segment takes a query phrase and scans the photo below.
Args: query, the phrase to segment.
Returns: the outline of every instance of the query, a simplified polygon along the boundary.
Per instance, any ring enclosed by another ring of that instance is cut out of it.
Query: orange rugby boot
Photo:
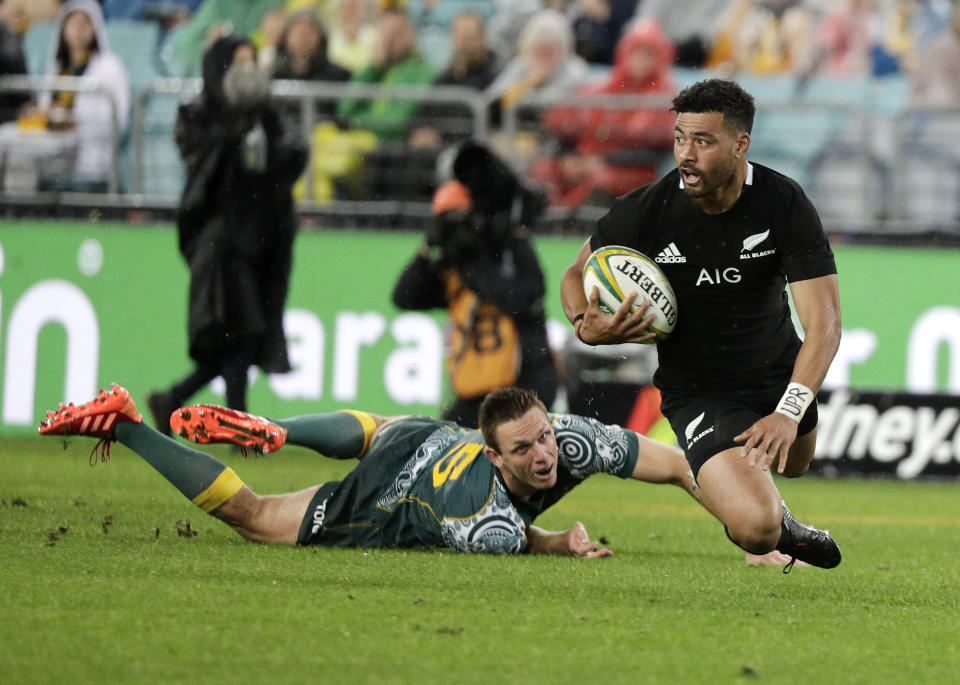
[[[38,432],[43,435],[75,435],[92,437],[101,439],[91,453],[91,464],[95,461],[96,452],[99,447],[102,462],[110,459],[109,445],[115,440],[114,431],[117,424],[121,422],[142,423],[142,417],[128,391],[115,383],[110,390],[101,390],[96,398],[79,406],[72,404],[61,404],[58,410],[49,412],[46,418],[38,427]]]
[[[244,412],[216,405],[201,405],[183,407],[173,413],[170,418],[170,426],[173,432],[188,440],[198,443],[225,443],[237,445],[244,449],[251,449],[264,454],[277,451],[284,445],[287,435],[287,430],[265,418]]]

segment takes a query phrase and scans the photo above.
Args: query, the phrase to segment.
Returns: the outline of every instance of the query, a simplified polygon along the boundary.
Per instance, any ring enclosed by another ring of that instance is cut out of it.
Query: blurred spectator
[[[276,57],[274,63],[273,76],[277,79],[328,81],[347,81],[350,77],[350,72],[328,60],[326,31],[320,17],[312,10],[301,10],[289,16],[280,35]]]
[[[19,36],[14,33],[4,22],[0,20],[0,77],[7,76],[23,75],[27,73],[26,63]],[[23,105],[32,100],[28,92],[4,92],[0,91],[0,123],[2,123],[16,119]]]
[[[484,18],[480,15],[472,12],[464,12],[455,17],[450,29],[453,53],[449,67],[434,81],[438,85],[455,85],[468,87],[483,91],[492,83],[496,76],[496,58],[493,52],[486,47]]]
[[[447,368],[456,401],[443,411],[443,418],[468,426],[476,426],[478,407],[486,394],[497,388],[515,385],[535,390],[548,407],[554,402],[557,386],[557,373],[547,339],[544,306],[545,288],[542,270],[526,228],[543,210],[542,198],[524,186],[513,172],[484,146],[468,141],[447,152],[453,179],[439,186],[433,198],[433,218],[420,251],[402,273],[393,291],[393,302],[398,308],[417,310],[446,308],[449,313]]]
[[[721,20],[715,43],[707,62],[708,68],[734,73],[770,74],[808,71],[813,51],[814,16],[802,0],[735,0]]]
[[[730,4],[730,0],[698,0],[695,12],[691,11],[689,4],[672,0],[641,0],[637,10],[637,18],[653,17],[658,20],[669,38],[677,47],[676,66],[697,68],[704,67],[709,51],[714,43],[719,26],[719,21]]]
[[[910,104],[914,106],[946,105],[954,107],[960,105],[960,5],[956,5],[951,24],[944,29],[926,52],[920,55],[913,73],[910,95]]]
[[[871,72],[873,76],[881,77],[891,74],[910,70],[918,42],[914,31],[913,18],[918,9],[914,0],[895,0],[884,16],[879,41],[874,45],[871,55]]]
[[[186,73],[194,74],[199,72],[205,48],[217,38],[233,33],[239,35],[250,35],[258,30],[267,14],[272,11],[283,9],[286,0],[204,0],[190,21],[180,28],[171,40],[171,51],[174,58],[179,62]]]
[[[331,61],[353,73],[357,73],[366,68],[372,60],[377,40],[377,30],[372,21],[373,13],[371,0],[336,0],[336,10],[330,25],[328,55]]]
[[[50,21],[56,18],[59,12],[62,0],[1,0],[0,5],[0,22],[4,23],[15,33],[22,34],[26,33],[32,23],[36,21]]]
[[[499,96],[502,107],[510,107],[529,93],[536,93],[546,97],[560,99],[572,93],[589,79],[589,69],[585,61],[573,52],[573,37],[571,28],[565,17],[555,10],[542,10],[532,16],[524,27],[519,40],[519,54],[507,65],[487,91],[493,96]]]
[[[286,128],[269,100],[269,77],[256,67],[254,48],[246,39],[231,36],[215,40],[203,58],[203,91],[195,101],[180,108],[174,132],[188,176],[177,213],[179,248],[190,270],[190,296],[188,318],[189,353],[195,364],[193,371],[166,391],[151,393],[147,399],[157,429],[169,435],[169,415],[218,375],[225,380],[228,406],[245,410],[248,366],[255,364],[268,374],[290,371],[282,322],[290,272],[296,223],[291,190],[306,161],[306,149],[296,132]]]
[[[103,93],[77,93],[65,90],[52,93],[42,93],[39,99],[40,108],[45,111],[48,128],[75,129],[79,146],[74,173],[68,178],[58,180],[56,185],[83,190],[105,190],[113,162],[114,136],[125,131],[129,118],[130,92],[128,76],[124,64],[114,53],[110,52],[100,5],[94,0],[70,0],[63,5],[58,17],[46,73],[52,75],[81,77],[85,83],[105,90],[109,98]]]
[[[820,22],[816,34],[818,71],[833,76],[864,75],[870,72],[871,50],[875,42],[875,37],[879,31],[879,19],[874,2],[870,0],[845,0],[841,6],[827,13]]]
[[[345,69],[330,62],[327,56],[327,37],[320,17],[313,10],[301,10],[291,15],[283,28],[280,37],[273,69],[273,79],[344,82],[350,79],[350,73]],[[292,125],[300,125],[301,108],[299,102],[287,102],[277,105],[289,118]],[[336,106],[334,100],[320,100],[315,103],[315,112],[321,117],[328,119],[333,118]]]
[[[638,0],[578,0],[576,17],[573,22],[575,52],[587,61],[592,63],[609,65],[613,63],[616,46],[625,27],[636,11]]]
[[[833,76],[867,75],[882,76],[900,72],[902,63],[912,58],[915,43],[910,26],[910,8],[899,0],[880,4],[875,0],[847,0],[840,6],[827,13],[817,27],[816,40],[815,70]]]
[[[534,15],[543,8],[542,2],[538,0],[494,0],[494,13],[488,22],[487,37],[488,46],[493,50],[500,64],[504,65],[514,58],[518,51],[519,38],[523,28]]]
[[[655,19],[643,19],[635,23],[624,35],[617,47],[615,63],[609,77],[599,85],[582,88],[579,92],[585,95],[603,94],[662,95],[664,100],[661,106],[618,109],[558,107],[547,112],[543,123],[565,143],[556,157],[538,162],[530,169],[530,177],[545,184],[552,205],[576,207],[599,191],[610,199],[655,179],[664,152],[672,147],[674,134],[674,117],[668,109],[669,98],[677,92],[670,70],[675,54],[673,46]]]
[[[358,83],[390,85],[423,85],[431,83],[434,77],[433,70],[420,54],[415,45],[415,30],[407,14],[400,11],[390,11],[383,14],[378,24],[378,39],[372,63],[365,69],[353,75],[352,81]],[[345,100],[340,102],[337,108],[338,115],[350,123],[351,128],[370,130],[383,140],[396,140],[405,138],[410,120],[417,111],[418,102],[395,100],[388,96],[370,100]]]
[[[483,92],[496,78],[496,55],[486,47],[483,16],[472,12],[465,12],[456,16],[450,26],[453,53],[450,65],[433,83],[439,86],[460,86]],[[408,141],[411,147],[432,148],[470,136],[473,131],[473,112],[467,107],[453,103],[445,104],[423,104],[418,115],[418,120],[425,123],[413,131]]]

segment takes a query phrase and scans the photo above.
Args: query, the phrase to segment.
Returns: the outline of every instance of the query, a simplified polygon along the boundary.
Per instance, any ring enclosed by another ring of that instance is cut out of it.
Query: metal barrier
[[[92,94],[105,98],[110,105],[111,147],[111,165],[107,180],[107,186],[109,194],[117,194],[119,190],[119,160],[120,138],[118,105],[111,91],[105,87],[92,84],[82,77],[44,75],[40,76],[4,76],[0,77],[0,92],[23,92],[40,93],[50,91],[67,91]]]
[[[871,210],[883,199],[872,181],[876,174],[871,154],[872,122],[866,111],[856,106],[821,103],[770,100],[758,103],[749,155],[750,160],[769,166],[791,177],[807,190],[818,208],[833,205],[830,195],[841,189],[848,204],[852,198],[856,206],[855,213],[864,227],[873,226],[881,217]],[[669,110],[672,100],[669,96],[603,94],[572,97],[560,100],[536,96],[525,97],[514,107],[503,112],[502,130],[508,143],[507,153],[516,161],[520,155],[512,144],[518,131],[522,130],[518,114],[526,109],[535,113],[537,122],[545,111],[555,107],[613,110],[640,108]],[[835,185],[825,188],[816,183],[816,176],[821,167],[828,163],[831,154],[826,151],[842,148],[858,170],[852,184],[845,188]],[[849,227],[850,217],[838,212],[833,214],[820,210],[826,224]],[[665,151],[662,171],[674,167],[672,151]]]
[[[758,99],[750,158],[797,179],[814,202],[828,231],[850,233],[915,234],[930,230],[960,236],[960,144],[960,137],[943,131],[960,132],[960,108],[911,108],[891,115],[873,114],[863,106],[807,101]],[[368,100],[387,98],[398,101],[440,105],[461,104],[469,121],[469,136],[494,144],[523,173],[525,161],[515,142],[524,125],[519,116],[524,110],[538,112],[557,106],[618,110],[639,107],[669,108],[669,98],[658,96],[614,95],[576,96],[559,100],[529,96],[501,112],[498,131],[494,131],[491,106],[495,98],[468,88],[287,81],[274,81],[271,87],[273,99],[299,107],[302,130],[308,140],[316,124],[324,119],[321,109],[345,99]],[[114,206],[175,208],[178,199],[182,168],[171,137],[176,108],[161,109],[159,118],[151,119],[153,108],[160,104],[175,105],[199,94],[202,84],[199,79],[158,78],[134,99],[130,132],[131,171],[129,195],[115,195],[119,187],[117,117],[114,102],[114,164],[109,183],[111,197],[98,196]],[[422,203],[393,200],[336,201],[320,206],[314,196],[311,164],[306,173],[307,194],[299,207],[347,222],[352,218],[374,222],[377,216],[400,214],[417,221],[429,215]],[[7,77],[0,80],[0,91],[60,88],[99,93],[79,80],[63,77]],[[573,211],[581,222],[590,223],[604,209],[586,206]],[[934,159],[939,172],[924,172],[923,159]],[[149,145],[164,145],[165,159],[158,158]],[[150,179],[165,181],[160,193],[152,192]],[[561,219],[571,212],[554,209],[549,217]],[[535,119],[530,128],[541,137],[545,134]],[[667,151],[663,169],[673,166]]]
[[[892,135],[896,143],[889,163],[893,172],[888,207],[890,220],[896,224],[900,232],[915,232],[927,230],[930,225],[952,225],[955,231],[960,232],[960,106],[912,107],[896,115],[892,123]]]
[[[462,104],[470,110],[473,126],[471,135],[483,141],[489,136],[489,119],[487,115],[489,100],[475,90],[463,87],[444,86],[440,87],[341,83],[276,80],[271,83],[271,96],[275,101],[297,103],[300,107],[302,132],[306,141],[310,139],[314,127],[319,121],[317,105],[322,102],[336,103],[342,100],[376,100],[384,97],[403,102],[415,102],[433,104]],[[146,136],[147,111],[151,100],[161,96],[182,98],[199,94],[202,87],[201,79],[164,78],[157,80],[139,93],[134,102],[132,136],[134,175],[133,192],[139,195],[145,194]],[[312,168],[308,165],[306,176],[308,192],[307,202],[312,202]]]

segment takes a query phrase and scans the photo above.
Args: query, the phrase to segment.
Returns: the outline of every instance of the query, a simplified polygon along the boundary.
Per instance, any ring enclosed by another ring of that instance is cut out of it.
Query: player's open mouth
[[[685,185],[694,185],[700,181],[701,176],[698,174],[685,169],[680,169]]]
[[[534,471],[535,477],[541,480],[547,480],[552,477],[553,467],[553,463],[544,468],[539,470]]]

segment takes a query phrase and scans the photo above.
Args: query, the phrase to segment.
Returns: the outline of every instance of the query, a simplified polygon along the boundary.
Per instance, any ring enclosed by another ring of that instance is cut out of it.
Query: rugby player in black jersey
[[[654,338],[644,303],[631,313],[636,296],[628,296],[614,316],[601,312],[596,291],[586,298],[582,282],[582,267],[594,250],[607,245],[625,245],[652,257],[665,273],[678,297],[678,323],[668,340],[658,342],[659,365],[653,380],[662,393],[662,409],[672,425],[701,490],[701,502],[721,520],[731,540],[752,555],[778,552],[827,569],[840,563],[840,551],[827,532],[797,523],[783,502],[770,472],[793,478],[805,474],[814,456],[817,420],[816,393],[838,348],[841,330],[837,274],[834,258],[816,211],[795,180],[747,160],[755,109],[753,98],[736,83],[711,78],[682,90],[672,102],[676,117],[674,154],[678,167],[659,180],[618,198],[562,278],[562,306],[578,337],[587,344],[650,343]],[[804,335],[802,343],[792,322],[785,284],[789,287]]]

